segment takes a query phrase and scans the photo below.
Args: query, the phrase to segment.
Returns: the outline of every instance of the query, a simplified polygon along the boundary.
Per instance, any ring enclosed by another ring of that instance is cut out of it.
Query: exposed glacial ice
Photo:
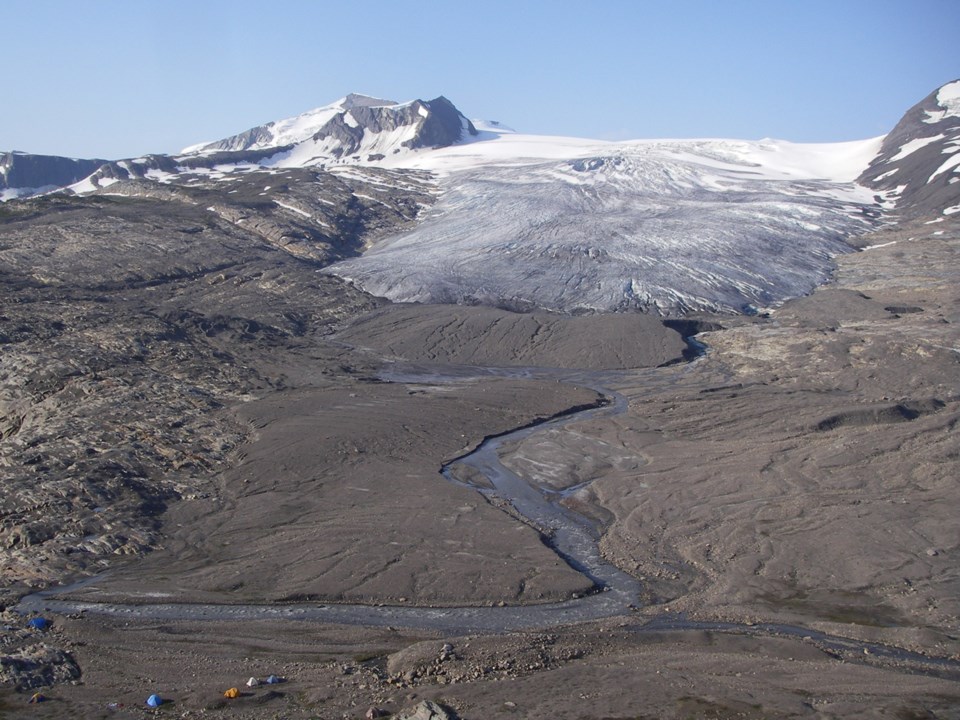
[[[356,283],[368,292],[402,302],[477,303],[522,309],[536,307],[570,312],[642,309],[669,315],[700,309],[733,311],[774,306],[789,297],[806,294],[828,277],[835,254],[851,251],[843,239],[866,229],[877,215],[872,193],[846,180],[856,176],[876,150],[880,140],[830,146],[802,146],[771,141],[670,141],[612,144],[568,140],[553,143],[506,134],[490,143],[475,142],[421,155],[420,167],[440,171],[441,198],[413,231],[383,241],[360,257],[335,264],[328,270]]]

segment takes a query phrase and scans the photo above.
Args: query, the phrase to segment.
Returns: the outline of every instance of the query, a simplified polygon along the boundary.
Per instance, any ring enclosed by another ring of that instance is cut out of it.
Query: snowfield
[[[367,291],[399,302],[476,303],[521,309],[537,307],[569,312],[645,310],[671,316],[693,310],[751,312],[776,305],[789,297],[805,294],[828,278],[835,254],[851,251],[844,238],[868,228],[877,214],[874,193],[851,182],[877,153],[882,137],[855,143],[804,145],[778,141],[685,140],[614,143],[486,131],[470,142],[385,161],[390,165],[435,172],[442,197],[413,232],[383,241],[361,257],[333,265],[328,271],[350,280]]]

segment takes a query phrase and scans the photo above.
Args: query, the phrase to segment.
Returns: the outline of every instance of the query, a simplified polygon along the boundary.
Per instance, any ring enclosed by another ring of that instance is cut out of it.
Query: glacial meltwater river
[[[609,400],[605,405],[563,415],[490,438],[469,453],[444,465],[443,474],[451,483],[467,484],[456,478],[474,475],[452,472],[456,465],[467,465],[486,480],[483,485],[467,485],[486,496],[510,503],[516,512],[543,533],[549,546],[569,565],[593,581],[594,592],[559,603],[528,605],[441,607],[298,603],[285,604],[115,603],[70,600],[73,591],[91,587],[106,579],[107,573],[64,586],[41,591],[24,597],[16,608],[22,613],[91,613],[136,619],[213,621],[282,619],[430,630],[452,635],[507,632],[517,630],[546,628],[620,616],[630,617],[637,609],[642,583],[605,560],[599,549],[600,534],[594,523],[562,504],[564,493],[539,488],[502,465],[497,452],[501,446],[549,429],[595,417],[612,417],[626,412],[627,399],[611,388],[624,373],[533,368],[487,368],[416,364],[393,364],[381,373],[381,379],[390,382],[437,384],[466,381],[472,378],[507,377],[566,383],[591,388]],[[916,672],[960,679],[960,662],[932,657],[890,646],[829,635],[801,626],[694,621],[673,614],[653,618],[637,616],[633,629],[638,632],[702,630],[747,634],[803,637],[823,648],[862,660],[864,655],[913,665]],[[653,369],[629,371],[635,380],[638,373],[649,375],[650,384],[670,383],[667,373]]]

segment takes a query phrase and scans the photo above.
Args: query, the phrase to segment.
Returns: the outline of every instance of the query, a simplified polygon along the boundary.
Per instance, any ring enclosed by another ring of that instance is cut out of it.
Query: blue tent
[[[49,621],[42,617],[36,617],[28,620],[28,626],[33,629],[40,630],[46,630],[49,626]]]
[[[146,704],[149,706],[154,708],[158,707],[164,703],[163,699],[157,694],[153,694],[147,699]]]

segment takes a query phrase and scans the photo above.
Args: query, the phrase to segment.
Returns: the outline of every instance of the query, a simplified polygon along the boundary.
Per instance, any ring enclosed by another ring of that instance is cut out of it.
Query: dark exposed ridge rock
[[[43,155],[15,152],[0,153],[0,189],[13,188],[21,188],[27,191],[34,191],[42,189],[60,187],[77,182],[95,171],[107,161],[102,159],[76,159],[58,156]]]
[[[398,103],[391,100],[386,100],[355,93],[350,93],[344,99],[342,105],[345,109],[351,109],[361,107],[396,106]]]
[[[476,136],[477,130],[456,108],[449,100],[441,96],[431,101],[416,100],[404,105],[389,105],[351,104],[347,111],[336,115],[313,136],[316,141],[333,139],[340,145],[332,151],[339,158],[357,153],[366,133],[378,134],[409,126],[417,126],[414,137],[405,141],[400,145],[413,149],[450,146],[460,140],[465,132]]]
[[[226,152],[241,151],[245,150],[252,146],[257,144],[271,141],[273,137],[272,127],[276,124],[272,122],[265,125],[259,126],[222,140],[205,145],[201,148],[205,151],[209,150]]]
[[[435,147],[445,147],[462,139],[464,131],[472,136],[476,136],[478,132],[471,122],[465,118],[447,98],[441,96],[424,104],[429,108],[430,112],[425,119],[419,132],[418,137],[403,144],[412,148]]]
[[[337,157],[354,154],[358,150],[364,134],[364,126],[352,126],[347,123],[345,112],[335,116],[322,127],[312,138],[318,141],[328,139],[333,139],[340,145],[331,151]],[[359,108],[350,112],[352,116],[354,112],[360,112],[366,108]],[[381,129],[378,125],[375,131],[380,133]],[[374,119],[378,114],[373,114]]]
[[[942,88],[938,88],[906,112],[901,120],[885,138],[877,156],[856,181],[879,191],[888,192],[902,187],[896,209],[903,217],[915,217],[932,214],[940,214],[944,208],[960,203],[960,183],[951,183],[957,176],[950,170],[938,172],[952,152],[946,145],[960,141],[960,117],[947,115],[938,120],[937,115],[943,113],[944,108],[939,104],[938,95]],[[931,138],[929,143],[902,156],[903,149],[909,143]]]

